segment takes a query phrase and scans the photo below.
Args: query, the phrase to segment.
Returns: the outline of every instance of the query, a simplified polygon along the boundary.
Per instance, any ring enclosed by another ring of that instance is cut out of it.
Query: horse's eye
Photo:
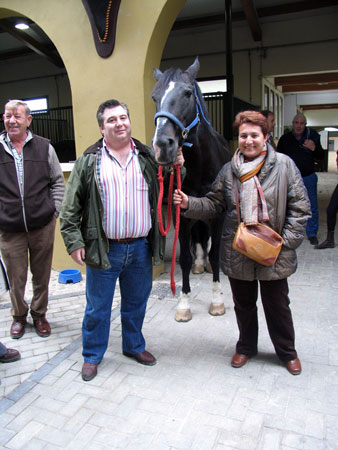
[[[192,94],[193,93],[189,90],[186,90],[184,94],[186,98],[190,98]]]

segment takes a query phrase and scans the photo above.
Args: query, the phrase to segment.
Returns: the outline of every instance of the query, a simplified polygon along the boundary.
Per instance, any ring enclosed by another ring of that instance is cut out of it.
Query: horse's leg
[[[194,245],[195,253],[195,257],[194,262],[192,266],[192,273],[195,274],[202,274],[204,271],[204,250],[201,243],[195,241]]]
[[[221,235],[223,223],[223,216],[221,219],[217,219],[212,223],[211,230],[212,241],[210,250],[209,254],[209,258],[213,274],[213,279],[212,298],[211,303],[209,309],[209,314],[216,316],[225,314],[225,308],[221,290],[220,279],[219,256]]]
[[[190,229],[188,220],[181,216],[180,221],[179,239],[180,243],[180,255],[179,262],[181,267],[182,273],[182,291],[180,296],[178,302],[175,315],[175,320],[179,322],[187,322],[191,320],[192,316],[189,303],[190,297],[190,285],[189,278],[190,272],[192,265],[192,257],[190,249]]]
[[[210,273],[214,273],[213,272],[210,262],[209,257],[209,253],[211,249],[211,238],[209,237],[206,248],[206,260],[205,262],[206,272]]]
[[[204,272],[206,263],[205,261],[207,252],[209,235],[208,226],[203,222],[199,221],[195,223],[191,230],[191,238],[192,246],[194,250],[194,261],[192,267],[192,274],[200,274]]]

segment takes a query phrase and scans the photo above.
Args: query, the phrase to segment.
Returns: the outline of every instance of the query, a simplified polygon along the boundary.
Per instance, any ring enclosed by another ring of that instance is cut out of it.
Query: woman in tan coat
[[[239,332],[239,337],[231,363],[234,368],[242,367],[249,358],[257,354],[258,331],[257,302],[259,283],[262,301],[269,333],[277,355],[293,375],[301,373],[301,365],[295,349],[295,335],[289,302],[287,277],[296,271],[297,265],[296,249],[301,243],[304,237],[306,223],[311,214],[309,200],[300,173],[291,159],[285,155],[277,153],[266,141],[268,137],[266,117],[255,111],[246,111],[238,114],[233,125],[238,134],[239,147],[230,162],[223,167],[217,177],[210,192],[203,198],[189,197],[181,191],[175,191],[173,203],[181,205],[187,217],[203,219],[214,217],[225,212],[225,217],[222,235],[220,257],[222,270],[228,276],[232,291]],[[279,233],[284,241],[281,252],[275,264],[268,267],[259,264],[233,249],[232,244],[238,224],[235,189],[239,189],[239,198],[241,218],[247,225],[263,222]]]

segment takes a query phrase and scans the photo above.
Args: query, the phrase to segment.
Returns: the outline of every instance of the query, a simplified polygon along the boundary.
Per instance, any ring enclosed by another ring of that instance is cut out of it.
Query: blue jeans
[[[117,279],[119,279],[121,298],[122,350],[132,354],[142,353],[145,349],[145,341],[141,331],[145,315],[147,302],[152,288],[152,261],[150,245],[145,237],[129,243],[122,243],[110,241],[108,256],[111,268],[106,270],[87,267],[86,272],[86,295],[87,303],[82,328],[83,356],[85,362],[99,364],[102,359],[108,345],[112,304]]]
[[[304,183],[307,190],[311,206],[312,216],[307,222],[306,229],[306,233],[308,237],[313,237],[317,235],[319,224],[318,202],[317,199],[317,186],[318,178],[316,172],[310,175],[303,178]]]
[[[7,352],[7,347],[3,344],[0,342],[0,357],[4,356]]]

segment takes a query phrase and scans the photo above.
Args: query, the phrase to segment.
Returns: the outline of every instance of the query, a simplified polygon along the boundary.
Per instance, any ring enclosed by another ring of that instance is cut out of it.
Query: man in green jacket
[[[69,179],[60,216],[61,232],[68,252],[76,263],[82,264],[86,263],[86,294],[87,304],[82,327],[84,363],[82,369],[82,379],[88,382],[97,375],[97,366],[101,361],[108,345],[112,302],[117,279],[119,279],[121,295],[122,349],[124,355],[134,359],[141,364],[150,365],[156,364],[156,359],[151,353],[145,350],[145,340],[142,333],[142,327],[147,303],[152,287],[152,255],[155,264],[159,264],[164,255],[164,238],[160,236],[156,219],[156,207],[159,190],[157,178],[158,167],[153,151],[137,140],[131,138],[131,127],[128,106],[116,100],[107,100],[98,107],[97,118],[100,130],[103,138],[89,148],[77,160]],[[180,153],[176,162],[183,165],[183,157]]]

